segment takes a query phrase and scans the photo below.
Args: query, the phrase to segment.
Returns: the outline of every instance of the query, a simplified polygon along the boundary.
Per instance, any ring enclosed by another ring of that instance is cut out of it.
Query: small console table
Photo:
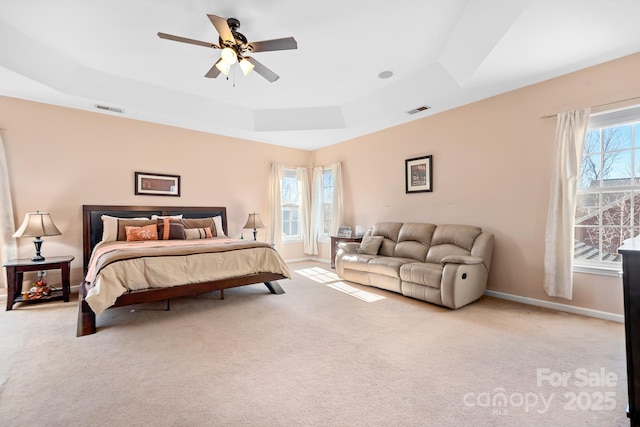
[[[70,288],[70,265],[74,258],[73,256],[61,256],[59,257],[47,257],[45,261],[35,262],[28,259],[24,259],[10,260],[2,265],[6,268],[7,280],[7,300],[6,311],[12,310],[13,306],[16,302],[43,302],[62,299],[66,302],[69,302]],[[35,299],[28,299],[23,298],[22,291],[23,273],[31,271],[56,270],[54,269],[61,269],[62,289],[53,289],[50,295]]]
[[[363,236],[351,237],[343,237],[331,236],[331,268],[335,269],[335,257],[337,252],[337,248],[338,244],[346,242],[354,242],[361,243]]]

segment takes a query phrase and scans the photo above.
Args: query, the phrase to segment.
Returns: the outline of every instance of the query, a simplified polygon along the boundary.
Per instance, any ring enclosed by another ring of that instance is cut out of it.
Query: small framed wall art
[[[408,159],[405,160],[405,175],[406,193],[433,192],[432,165],[432,155],[426,156]]]
[[[170,196],[180,197],[180,176],[176,175],[170,175],[153,173],[139,172],[135,172],[135,195],[147,195]]]

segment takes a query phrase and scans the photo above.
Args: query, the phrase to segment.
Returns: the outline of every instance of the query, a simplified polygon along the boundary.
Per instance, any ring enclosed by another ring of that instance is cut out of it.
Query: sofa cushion
[[[471,250],[476,239],[482,232],[479,227],[462,225],[438,225],[433,235],[431,246],[427,254],[426,261],[433,263],[440,263],[445,256],[452,255],[462,256],[471,254]]]
[[[463,248],[469,251],[472,249],[474,241],[482,232],[481,228],[475,226],[461,225],[438,225],[435,230],[432,240],[431,245],[435,246],[442,244],[452,244]]]
[[[400,277],[403,282],[409,282],[440,289],[443,270],[443,266],[439,264],[427,263],[407,263],[400,267]]]
[[[414,262],[414,260],[405,258],[389,257],[378,256],[373,258],[369,261],[368,266],[369,272],[386,276],[398,278],[400,277],[399,271],[401,266],[405,264],[410,262]]]
[[[423,223],[405,223],[401,228],[398,235],[398,240],[394,252],[395,257],[411,258],[417,261],[424,261],[431,242],[434,231],[437,227],[433,224]]]
[[[358,249],[358,253],[364,254],[375,255],[377,254],[384,238],[385,237],[379,236],[372,236],[368,235],[363,237],[363,238]]]
[[[403,224],[399,222],[380,222],[375,224],[370,235],[377,236],[383,236],[384,238],[380,248],[377,254],[384,256],[394,256],[394,252],[399,232]]]
[[[368,262],[376,256],[370,255],[354,253],[350,253],[342,256],[341,261],[344,268],[345,269],[368,272]]]

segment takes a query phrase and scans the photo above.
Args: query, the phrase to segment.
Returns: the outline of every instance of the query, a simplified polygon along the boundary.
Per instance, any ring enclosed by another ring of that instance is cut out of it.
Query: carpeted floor
[[[290,265],[294,279],[279,282],[286,293],[272,296],[262,284],[227,290],[223,301],[215,294],[172,300],[171,311],[163,311],[164,303],[112,309],[99,316],[97,334],[75,338],[77,304],[60,302],[17,306],[10,312],[0,312],[0,426],[489,426],[628,426],[623,324],[541,309],[488,297],[459,310],[453,311],[377,289],[339,283],[325,263],[299,263]]]

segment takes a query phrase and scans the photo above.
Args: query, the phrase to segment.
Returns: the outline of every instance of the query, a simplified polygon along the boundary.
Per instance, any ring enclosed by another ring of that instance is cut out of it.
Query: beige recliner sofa
[[[374,225],[364,236],[362,243],[342,243],[337,251],[335,262],[337,275],[342,279],[399,293],[403,295],[454,309],[459,308],[476,300],[482,296],[486,288],[493,248],[494,236],[478,227],[466,225],[437,225],[426,223],[381,222]]]

